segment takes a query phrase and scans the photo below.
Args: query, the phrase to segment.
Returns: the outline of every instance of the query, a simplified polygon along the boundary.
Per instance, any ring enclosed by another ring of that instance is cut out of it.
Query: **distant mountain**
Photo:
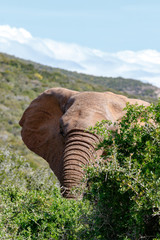
[[[130,79],[117,78],[97,77],[64,70],[41,65],[33,62],[20,59],[1,53],[0,56],[0,144],[1,148],[9,145],[14,151],[18,151],[19,153],[24,155],[35,165],[44,163],[41,159],[31,153],[23,144],[20,135],[20,129],[18,122],[24,110],[35,97],[45,90],[52,87],[64,87],[80,91],[110,91],[136,98],[140,98],[152,102],[156,101],[160,95],[160,89],[152,85],[143,83],[139,81]]]
[[[38,38],[34,36],[24,28],[20,28],[12,27],[8,25],[0,25],[0,51],[9,54],[28,60],[34,61],[39,63],[53,67],[65,69],[66,70],[79,72],[85,74],[92,74],[95,76],[109,76],[116,77],[120,76],[124,78],[128,78],[137,79],[141,81],[146,83],[150,83],[160,88],[160,52],[153,49],[145,49],[137,51],[127,50],[119,51],[115,52],[105,51],[98,49],[94,49],[73,43],[62,42],[56,41],[52,39],[42,38]]]

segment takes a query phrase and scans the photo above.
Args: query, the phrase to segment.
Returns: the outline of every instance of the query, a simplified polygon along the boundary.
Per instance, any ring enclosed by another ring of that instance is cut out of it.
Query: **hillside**
[[[1,148],[9,146],[15,151],[25,156],[34,165],[45,164],[45,162],[29,151],[23,144],[20,135],[20,129],[18,122],[24,110],[35,97],[45,90],[52,87],[64,87],[80,91],[112,91],[132,97],[144,99],[151,102],[156,101],[160,92],[160,89],[157,88],[149,84],[145,84],[139,81],[129,79],[117,78],[96,77],[63,70],[49,67],[20,59],[4,54],[0,54],[0,129],[0,142]]]

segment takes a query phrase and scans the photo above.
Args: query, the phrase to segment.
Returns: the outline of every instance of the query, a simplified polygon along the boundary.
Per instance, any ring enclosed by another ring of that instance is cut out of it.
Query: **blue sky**
[[[83,0],[79,1],[71,0],[44,0],[46,1],[20,0],[4,0],[0,2],[0,24],[8,24],[15,27],[22,27],[29,31],[33,35],[39,37],[51,38],[57,41],[61,41],[71,43],[75,43],[92,48],[97,48],[101,50],[110,52],[124,50],[130,50],[155,49],[160,51],[160,0]]]
[[[160,58],[160,0],[83,0],[79,1],[71,0],[44,0],[46,1],[20,0],[0,0],[0,26],[4,26],[0,30],[0,51],[16,55],[23,58],[29,58],[34,61],[38,55],[37,61],[45,64],[83,72],[96,75],[107,75],[129,77],[147,81],[152,81],[148,79],[154,78],[153,84],[160,86],[160,71],[158,71]],[[26,45],[18,42],[19,34],[22,36],[20,29],[24,29],[32,37]],[[59,47],[60,51],[64,50],[64,60],[57,52],[53,51],[53,45],[57,48],[57,44],[61,44]],[[40,43],[49,50],[43,51],[32,46],[36,46],[35,42]],[[78,57],[81,61],[77,63],[76,54],[83,55],[83,59]],[[87,64],[85,67],[84,60],[84,55],[87,51]],[[94,61],[99,67],[99,71],[94,71]],[[13,41],[13,28],[16,32],[16,36]],[[125,66],[128,57],[129,69]],[[54,57],[49,54],[50,49],[52,49]],[[121,59],[121,70],[119,67]],[[105,68],[110,70],[104,72]],[[47,38],[48,42],[43,43]],[[9,42],[4,44],[5,40]],[[114,72],[114,66],[117,67]],[[150,61],[153,64],[149,65]],[[10,40],[8,36],[10,33]],[[138,62],[139,58],[141,62]]]

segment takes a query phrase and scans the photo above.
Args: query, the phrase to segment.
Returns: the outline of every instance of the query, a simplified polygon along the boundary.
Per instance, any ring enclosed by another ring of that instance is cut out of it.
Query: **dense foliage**
[[[101,160],[97,160],[98,164],[89,166],[86,170],[86,175],[85,180],[88,180],[88,187],[84,196],[83,200],[67,200],[62,198],[58,187],[54,180],[51,171],[45,168],[34,170],[23,158],[4,150],[0,152],[0,239],[8,240],[13,239],[19,240],[30,239],[42,239],[67,240],[82,239],[97,240],[124,239],[128,240],[149,239],[160,239],[160,168],[159,164],[160,156],[160,101],[158,104],[145,108],[141,106],[127,106],[127,113],[118,125],[119,130],[114,130],[112,124],[108,122],[99,123],[95,128],[90,130],[102,136],[103,140],[97,148],[104,148],[104,153]]]
[[[156,106],[152,105],[148,107],[133,105],[128,105],[126,109],[127,113],[118,124],[118,130],[113,130],[113,125],[109,122],[103,122],[99,124],[91,130],[104,137],[98,148],[104,148],[103,160],[99,161],[97,165],[88,168],[89,190],[86,197],[93,203],[95,207],[92,215],[95,223],[94,232],[92,228],[92,235],[93,231],[99,240],[103,235],[103,239],[142,239],[140,238],[151,239],[160,236],[160,101]]]
[[[72,240],[81,239],[81,235],[83,235],[84,224],[83,223],[83,215],[89,212],[89,204],[86,200],[85,202],[72,200],[69,201],[61,197],[59,188],[54,181],[52,172],[47,169],[41,169],[33,170],[27,162],[22,158],[16,156],[8,151],[1,151],[0,154],[0,228],[0,239],[5,240],[14,239],[18,240],[31,239],[47,239],[45,240],[51,239],[56,240],[63,239]]]

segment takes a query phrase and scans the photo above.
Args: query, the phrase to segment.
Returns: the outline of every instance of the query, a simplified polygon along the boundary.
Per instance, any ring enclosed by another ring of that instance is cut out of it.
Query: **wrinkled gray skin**
[[[62,88],[52,88],[43,93],[34,100],[31,103],[24,113],[20,121],[22,128],[21,134],[24,142],[28,148],[46,160],[57,177],[63,187],[63,191],[62,195],[67,198],[72,198],[76,197],[71,193],[71,188],[80,184],[83,174],[82,167],[90,161],[94,161],[95,145],[99,140],[97,136],[85,131],[88,127],[95,125],[97,121],[106,120],[110,120],[114,122],[121,119],[125,112],[123,110],[127,102],[133,104],[137,103],[140,105],[142,104],[146,106],[150,104],[141,100],[130,99],[121,95],[117,95],[110,92],[101,93],[97,92],[77,92]]]

